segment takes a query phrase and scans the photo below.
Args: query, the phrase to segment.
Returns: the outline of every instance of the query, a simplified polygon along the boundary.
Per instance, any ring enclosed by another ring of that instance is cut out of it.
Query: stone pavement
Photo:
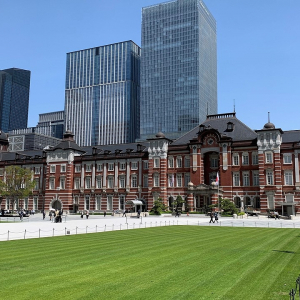
[[[269,219],[265,216],[243,218],[235,219],[227,217],[220,217],[218,223],[209,223],[210,217],[203,215],[193,215],[187,216],[183,214],[179,217],[169,215],[163,216],[143,216],[139,219],[122,217],[121,215],[113,217],[109,215],[105,217],[102,215],[90,215],[88,220],[84,217],[82,220],[79,215],[65,215],[61,223],[55,223],[50,221],[48,215],[43,221],[42,214],[34,214],[20,222],[19,218],[0,218],[0,241],[6,241],[20,239],[37,238],[68,235],[91,233],[118,230],[122,230],[143,228],[178,225],[211,226],[244,227],[295,228],[300,228],[300,217],[296,217],[292,220],[280,219],[281,220]]]

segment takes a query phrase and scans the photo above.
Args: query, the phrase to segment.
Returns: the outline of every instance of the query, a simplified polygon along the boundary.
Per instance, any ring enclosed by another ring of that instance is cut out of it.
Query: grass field
[[[107,232],[91,234],[4,242],[0,242],[0,299],[179,299],[273,299],[289,299],[289,290],[295,287],[295,281],[300,272],[300,233],[298,229],[238,228],[226,227],[169,226],[165,227]]]

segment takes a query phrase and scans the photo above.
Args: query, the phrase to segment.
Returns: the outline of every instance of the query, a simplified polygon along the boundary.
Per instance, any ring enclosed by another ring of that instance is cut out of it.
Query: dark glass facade
[[[152,137],[161,130],[168,138],[176,138],[193,128],[205,120],[207,114],[217,114],[217,57],[216,22],[209,10],[201,0],[177,0],[142,8],[142,48],[141,71],[141,140]]]
[[[26,128],[28,120],[29,95],[30,85],[30,71],[14,68],[9,69],[0,70],[0,129],[6,132],[17,129]]]
[[[65,116],[66,129],[70,130],[74,133],[76,142],[81,146],[100,145],[114,144],[134,142],[139,135],[140,91],[140,47],[131,41],[126,41],[118,43],[84,50],[73,52],[67,54],[66,73],[65,110]]]

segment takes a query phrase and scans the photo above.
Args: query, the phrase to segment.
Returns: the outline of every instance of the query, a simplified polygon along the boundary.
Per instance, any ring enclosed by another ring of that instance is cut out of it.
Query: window
[[[293,185],[293,174],[291,170],[287,171],[285,171],[284,174],[285,185]]]
[[[136,162],[131,162],[131,170],[137,170],[138,168],[138,163]]]
[[[50,178],[49,181],[49,189],[55,189],[55,178]]]
[[[124,195],[120,195],[119,198],[119,208],[120,210],[124,210],[125,208],[125,196]]]
[[[50,173],[55,173],[55,165],[51,165],[50,168]]]
[[[35,179],[35,185],[34,190],[39,190],[39,179]]]
[[[254,165],[258,165],[258,154],[259,153],[255,152],[253,153],[252,154],[252,164]]]
[[[111,198],[113,198],[112,195],[108,195],[107,198],[107,210],[112,210],[113,209],[112,202],[113,199]]]
[[[91,172],[91,164],[86,164],[86,172]]]
[[[238,166],[239,164],[239,156],[236,152],[235,155],[234,153],[232,157],[233,163],[233,165]]]
[[[0,168],[0,176],[3,176],[4,172],[4,169],[2,168]]]
[[[90,208],[90,196],[87,196],[86,194],[85,199],[85,210],[89,210]]]
[[[38,197],[34,197],[33,200],[33,209],[36,210],[38,209]]]
[[[159,187],[159,174],[154,174],[153,177],[153,186],[155,187]]]
[[[119,183],[121,184],[119,184],[120,188],[125,188],[125,176],[120,176],[120,180],[119,178],[120,182]]]
[[[170,187],[174,187],[174,174],[169,174],[168,177],[168,186]]]
[[[143,183],[145,184],[142,186],[147,187],[148,187],[148,175],[144,175],[143,179],[144,177]]]
[[[77,173],[81,172],[81,166],[79,165],[75,165],[75,172]]]
[[[268,195],[267,198],[268,205],[268,209],[273,210],[275,209],[274,196],[275,195]]]
[[[182,168],[182,157],[177,157],[176,162],[177,169],[178,168]]]
[[[273,161],[272,156],[272,152],[266,152],[265,155],[266,159],[266,163],[272,163]]]
[[[234,172],[233,175],[233,185],[236,186],[240,186],[240,182],[239,173],[238,172]]]
[[[273,171],[269,170],[268,170],[266,174],[267,184],[268,185],[273,185]]]
[[[86,189],[90,189],[91,187],[91,177],[86,177],[85,180],[85,187]]]
[[[74,178],[74,189],[79,189],[80,187],[80,178]]]
[[[108,163],[108,171],[113,171],[114,169],[114,163]]]
[[[108,176],[107,185],[108,188],[113,188],[113,176]]]
[[[293,203],[294,201],[294,195],[290,194],[288,194],[284,197],[286,198],[285,201],[285,202],[289,203]]]
[[[61,165],[61,172],[64,173],[66,172],[66,165],[64,164],[65,165]]]
[[[126,170],[126,163],[125,162],[121,162],[120,165],[120,170]]]
[[[61,177],[60,180],[60,189],[65,189],[65,177]]]
[[[171,158],[168,158],[168,167],[170,168],[174,168],[174,161],[173,157],[169,157]]]
[[[182,187],[182,174],[176,174],[177,187]]]
[[[211,155],[210,158],[210,164],[211,168],[217,168],[218,166],[218,156],[216,155]]]
[[[190,156],[185,156],[184,163],[184,167],[186,168],[190,168]]]
[[[35,167],[35,174],[40,174],[40,167]]]
[[[131,178],[131,187],[136,188],[137,186],[137,175],[132,175]]]
[[[103,165],[99,163],[97,165],[97,170],[98,172],[102,171]]]
[[[244,172],[243,175],[243,186],[249,186],[250,185],[249,178],[249,173],[248,172]]]
[[[24,201],[24,207],[23,208],[27,210],[28,210],[28,198],[25,198]]]
[[[148,161],[144,161],[143,163],[144,167],[145,170],[149,169],[149,166]]]
[[[184,181],[185,179],[185,185],[187,188],[189,181],[190,183],[190,174],[188,173],[186,173],[184,177],[185,177]]]
[[[97,176],[96,181],[96,187],[97,189],[101,189],[102,187],[102,177],[101,176]]]
[[[249,157],[248,153],[243,153],[242,156],[242,164],[245,165],[249,165]]]
[[[160,159],[158,158],[154,158],[154,168],[159,168],[160,166]]]
[[[289,154],[284,154],[283,156],[284,160],[284,164],[291,164],[292,162],[292,156],[289,152]]]
[[[101,196],[96,196],[96,201],[95,202],[96,206],[96,210],[101,210]]]
[[[259,186],[259,172],[257,171],[253,171],[253,186]]]

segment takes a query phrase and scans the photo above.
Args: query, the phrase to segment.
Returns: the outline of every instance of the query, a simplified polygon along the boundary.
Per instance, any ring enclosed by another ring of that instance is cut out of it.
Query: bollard
[[[146,227],[146,221],[145,223],[145,229]]]
[[[120,224],[120,230],[123,230],[121,228],[122,224]]]
[[[53,229],[53,238],[54,236],[54,227]]]
[[[114,231],[114,223],[112,226],[112,231]]]
[[[188,224],[188,219],[187,221],[187,226]]]
[[[9,241],[9,229],[8,232],[8,236],[7,240]]]
[[[127,230],[128,228],[128,222],[127,224]]]
[[[282,227],[282,222],[281,224],[281,229]]]
[[[86,232],[87,234],[87,230],[88,226],[86,226]]]
[[[178,219],[177,221],[177,226],[178,224]]]
[[[166,220],[165,222],[165,227],[166,225]]]
[[[269,227],[269,221],[268,223],[268,229]]]
[[[66,226],[65,228],[65,237],[66,235]]]
[[[293,223],[294,229],[295,227],[295,223]]]
[[[231,222],[232,226],[233,228],[233,222]]]
[[[96,226],[96,234],[97,232],[97,224]]]
[[[135,227],[135,223],[133,223],[133,230]]]
[[[40,237],[40,233],[41,229],[39,229],[39,239]]]
[[[243,228],[244,226],[244,221],[243,223]]]
[[[170,225],[170,220],[169,222],[169,227]]]
[[[106,225],[105,223],[104,230],[105,232],[106,230]]]
[[[76,236],[77,234],[77,229],[78,227],[76,225]]]
[[[221,225],[221,220],[220,222],[220,227]]]
[[[26,235],[26,230],[25,228],[24,235],[24,240]]]
[[[199,220],[198,222],[198,227],[199,225]]]

